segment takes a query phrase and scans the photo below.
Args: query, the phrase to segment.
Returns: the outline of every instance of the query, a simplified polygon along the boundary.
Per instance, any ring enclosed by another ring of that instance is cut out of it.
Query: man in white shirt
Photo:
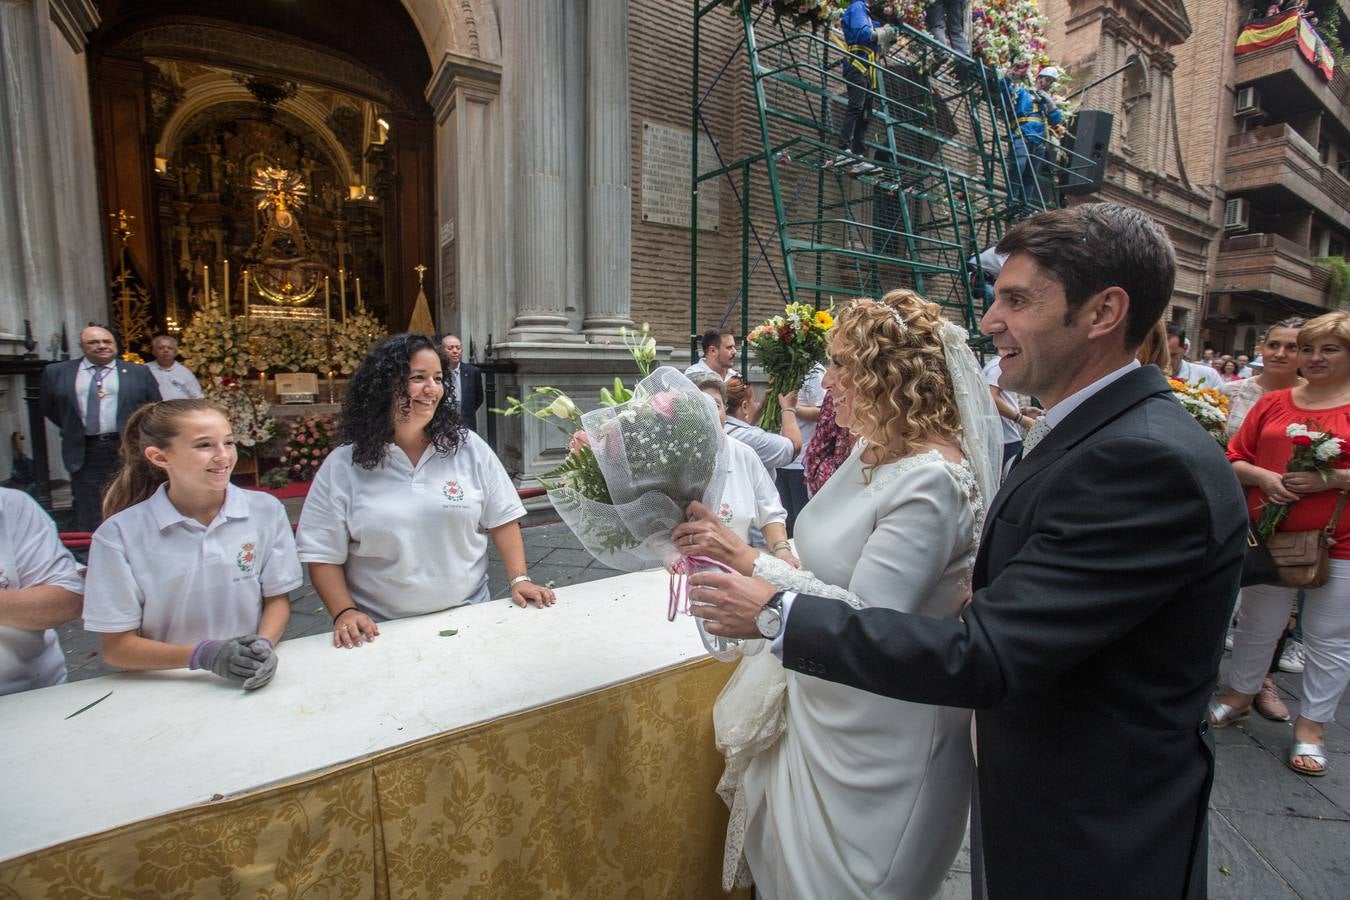
[[[159,386],[161,396],[163,400],[182,399],[197,399],[203,397],[203,392],[199,383],[194,374],[176,359],[178,352],[178,340],[169,334],[159,334],[152,339],[152,352],[155,362],[147,366]]]
[[[1004,453],[1003,464],[1022,452],[1024,429],[1029,429],[1034,422],[1033,418],[1023,413],[1021,406],[1021,399],[1017,393],[1002,388],[999,383],[1001,375],[999,356],[995,356],[984,366],[983,373],[994,400],[996,409],[1001,419]]]
[[[1170,323],[1166,326],[1168,337],[1167,345],[1174,377],[1191,385],[1198,384],[1218,390],[1224,382],[1216,370],[1209,366],[1190,363],[1184,357],[1190,345],[1183,328],[1178,323]]]
[[[82,358],[49,364],[43,372],[38,403],[45,418],[61,429],[63,463],[71,476],[76,531],[92,532],[102,520],[101,505],[102,490],[119,469],[120,433],[131,413],[144,404],[162,399],[156,381],[145,366],[119,360],[116,338],[106,328],[90,325],[79,334]]]
[[[1250,357],[1245,354],[1239,354],[1236,359],[1238,370],[1238,376],[1241,378],[1250,378],[1253,374],[1250,364]]]
[[[729,328],[706,330],[701,339],[703,359],[686,368],[684,374],[691,377],[697,374],[712,374],[720,377],[725,381],[733,377],[739,377],[739,373],[732,367],[737,348],[734,334]]]

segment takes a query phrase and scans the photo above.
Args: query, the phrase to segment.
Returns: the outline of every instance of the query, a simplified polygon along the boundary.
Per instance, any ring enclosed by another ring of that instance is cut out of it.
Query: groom
[[[981,327],[1001,353],[1001,388],[1040,398],[1047,414],[989,508],[974,572],[974,595],[961,620],[939,620],[878,608],[857,610],[831,599],[778,593],[764,581],[724,574],[695,575],[693,597],[712,634],[776,637],[774,648],[789,669],[908,701],[976,709],[978,762],[976,810],[985,888],[989,898],[1206,897],[1207,804],[1214,769],[1213,742],[1205,715],[1237,586],[1246,533],[1242,492],[1219,446],[1178,406],[1158,369],[1137,364],[1134,351],[1170,301],[1176,264],[1163,229],[1135,209],[1096,203],[1040,214],[1011,229],[997,247],[1008,256]]]

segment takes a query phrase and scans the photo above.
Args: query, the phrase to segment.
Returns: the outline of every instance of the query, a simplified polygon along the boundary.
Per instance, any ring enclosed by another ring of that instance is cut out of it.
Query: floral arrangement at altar
[[[329,369],[343,375],[350,375],[355,372],[373,344],[388,335],[381,323],[364,309],[360,309],[348,315],[344,322],[334,325],[332,333],[332,347],[327,364]]]
[[[230,376],[203,380],[203,392],[206,398],[218,407],[226,415],[235,438],[235,442],[241,456],[250,455],[274,436],[277,428],[277,423],[270,413],[270,406],[257,390],[244,381]]]
[[[294,421],[290,426],[290,433],[279,460],[282,465],[287,466],[290,479],[296,481],[310,481],[326,457],[338,443],[336,423],[332,416],[306,415]]]
[[[252,367],[252,354],[249,349],[246,336],[237,321],[215,305],[196,311],[183,333],[180,346],[185,365],[205,381],[211,379],[247,375]]]
[[[831,309],[818,310],[806,303],[793,303],[785,307],[783,314],[771,318],[753,329],[746,339],[758,363],[764,368],[770,379],[760,419],[760,427],[770,431],[779,431],[782,412],[776,397],[799,389],[813,366],[825,362],[827,336],[834,323]]]

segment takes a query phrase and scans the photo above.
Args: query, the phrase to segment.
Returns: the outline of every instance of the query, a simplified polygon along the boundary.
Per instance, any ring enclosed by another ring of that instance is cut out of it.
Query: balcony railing
[[[1295,41],[1290,40],[1253,52],[1238,56],[1235,61],[1234,82],[1238,87],[1277,78],[1296,79],[1303,89],[1317,99],[1326,112],[1339,120],[1350,131],[1350,79],[1343,68],[1337,65],[1330,81],[1326,81],[1301,54]]]
[[[1230,237],[1221,242],[1213,279],[1213,291],[1220,294],[1249,293],[1278,296],[1319,308],[1325,308],[1330,272],[1314,261],[1306,249],[1294,241],[1273,233],[1254,233]]]
[[[1350,229],[1350,184],[1335,169],[1321,163],[1317,150],[1289,125],[1281,123],[1231,135],[1227,142],[1224,187],[1229,194],[1279,187],[1292,192],[1303,202]]]

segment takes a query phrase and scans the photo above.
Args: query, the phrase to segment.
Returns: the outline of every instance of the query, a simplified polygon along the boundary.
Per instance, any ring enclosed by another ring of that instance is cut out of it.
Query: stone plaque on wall
[[[691,143],[689,130],[643,121],[641,204],[643,221],[688,228],[691,191]],[[717,231],[719,214],[719,180],[708,180],[701,183],[698,207],[698,226],[700,230]],[[701,132],[698,136],[699,172],[710,171],[718,167],[711,140]]]

